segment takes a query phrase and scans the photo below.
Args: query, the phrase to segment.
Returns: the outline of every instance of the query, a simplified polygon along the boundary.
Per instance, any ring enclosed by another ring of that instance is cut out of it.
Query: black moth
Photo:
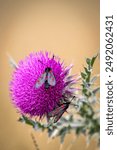
[[[46,89],[47,89],[51,86],[55,86],[56,82],[55,77],[53,73],[51,68],[50,67],[46,67],[44,73],[40,74],[42,75],[37,79],[35,86],[36,89],[37,87],[37,89],[43,85],[41,84],[44,84]],[[54,59],[54,55],[53,58],[51,59]],[[41,61],[40,62],[43,64]]]
[[[47,119],[49,120],[52,116],[54,120],[54,123],[56,123],[61,117],[68,108],[71,102],[75,97],[76,96],[73,96],[71,101],[68,101],[68,100],[64,98],[64,101],[60,104],[52,111],[47,115]]]

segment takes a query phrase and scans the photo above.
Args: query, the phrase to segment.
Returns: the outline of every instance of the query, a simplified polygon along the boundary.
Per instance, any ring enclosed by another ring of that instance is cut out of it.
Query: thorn
[[[13,68],[17,69],[18,67],[17,63],[15,61],[7,51],[6,54],[8,56],[10,64]]]

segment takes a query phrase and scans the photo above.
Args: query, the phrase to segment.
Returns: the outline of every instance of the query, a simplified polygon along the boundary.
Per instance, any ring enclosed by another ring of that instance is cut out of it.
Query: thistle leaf
[[[95,88],[93,91],[92,91],[94,95],[100,90],[100,87]]]
[[[91,63],[91,59],[87,58],[86,61],[86,62],[90,67]]]
[[[81,72],[81,75],[83,79],[87,79],[86,78],[87,75],[85,73]]]
[[[95,61],[98,55],[94,56],[91,60],[91,67],[93,67]]]

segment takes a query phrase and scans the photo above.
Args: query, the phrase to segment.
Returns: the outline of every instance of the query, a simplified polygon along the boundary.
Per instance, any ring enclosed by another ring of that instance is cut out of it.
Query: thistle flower
[[[50,112],[55,109],[56,106],[64,95],[71,96],[73,95],[76,89],[72,87],[77,81],[74,77],[69,75],[72,65],[68,66],[69,67],[64,67],[64,63],[60,61],[60,58],[56,56],[52,57],[48,52],[38,52],[36,53],[32,53],[27,57],[23,60],[21,60],[15,69],[14,73],[13,71],[12,79],[10,83],[10,93],[12,100],[13,103],[20,112],[21,114],[26,115],[30,115],[31,117],[36,116],[40,117],[40,118],[46,115]],[[45,83],[44,83],[36,89],[35,87],[37,80],[41,78],[41,76],[45,73],[45,69],[49,67],[51,69],[56,82],[54,86],[51,86],[51,85],[47,88],[45,88]]]

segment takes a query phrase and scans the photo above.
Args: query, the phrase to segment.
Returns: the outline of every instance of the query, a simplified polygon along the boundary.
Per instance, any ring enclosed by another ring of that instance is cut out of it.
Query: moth
[[[38,89],[40,87],[44,84],[45,85],[45,89],[47,89],[51,86],[55,86],[56,84],[56,80],[51,67],[46,67],[44,73],[43,72],[39,78],[38,78],[36,82],[35,87],[36,88]],[[53,58],[54,60],[54,55]],[[41,61],[40,62],[43,64]]]
[[[64,113],[64,111],[65,113],[68,108],[71,102],[75,97],[73,97],[71,101],[69,101],[65,99],[64,100],[62,103],[57,106],[54,110],[49,113],[47,117],[48,119],[49,120],[52,116],[55,124],[61,117]]]

